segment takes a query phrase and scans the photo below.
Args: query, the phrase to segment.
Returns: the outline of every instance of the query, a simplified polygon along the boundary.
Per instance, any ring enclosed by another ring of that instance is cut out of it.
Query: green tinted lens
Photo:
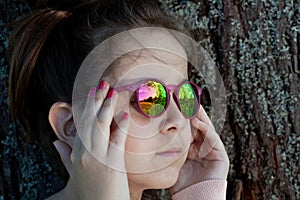
[[[197,111],[198,105],[197,89],[192,85],[189,83],[185,83],[180,87],[179,94],[179,101],[181,110],[184,115],[188,117],[192,117],[195,113]]]
[[[138,96],[139,102],[138,102],[141,109],[145,114],[152,117],[157,116],[163,112],[165,108],[167,101],[167,96],[166,91],[162,84],[158,82],[154,81],[148,81],[143,84],[140,87],[138,91]]]

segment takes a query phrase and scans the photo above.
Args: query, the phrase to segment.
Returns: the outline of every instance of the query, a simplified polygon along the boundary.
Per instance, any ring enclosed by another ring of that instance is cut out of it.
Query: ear
[[[72,110],[71,106],[67,103],[63,102],[56,102],[56,103],[52,105],[51,109],[50,109],[48,118],[51,125],[59,140],[63,141],[67,144],[72,148],[76,134],[76,130],[73,118]]]

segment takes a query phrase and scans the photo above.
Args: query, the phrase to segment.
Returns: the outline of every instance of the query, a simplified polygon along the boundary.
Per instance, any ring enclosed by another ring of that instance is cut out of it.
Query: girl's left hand
[[[177,182],[169,189],[172,195],[194,184],[207,180],[211,180],[215,179],[226,180],[229,168],[229,159],[224,146],[211,121],[202,106],[201,106],[197,115],[194,119],[191,120],[192,128],[192,132],[194,136],[194,140],[190,147],[188,157],[186,161],[181,169]]]

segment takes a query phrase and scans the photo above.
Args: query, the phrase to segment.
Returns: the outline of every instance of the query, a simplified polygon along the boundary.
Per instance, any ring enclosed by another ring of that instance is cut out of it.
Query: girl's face
[[[190,121],[183,116],[176,104],[173,97],[173,91],[170,92],[170,102],[166,111],[158,117],[154,118],[149,118],[141,114],[130,102],[131,91],[121,91],[119,95],[116,111],[116,115],[125,111],[129,113],[130,119],[130,124],[125,147],[125,160],[126,168],[130,185],[141,187],[144,189],[166,188],[172,186],[176,182],[179,172],[187,157],[189,147],[193,139],[191,132]],[[163,50],[141,50],[129,55],[124,56],[116,62],[113,67],[113,73],[109,75],[114,85],[121,86],[130,84],[147,79],[154,79],[159,80],[166,85],[178,85],[183,81],[188,79],[187,72],[187,64],[185,52],[179,44],[174,43],[174,39],[170,40],[171,35],[165,34],[161,34],[159,38],[161,38],[160,42],[168,49],[168,45],[177,45],[179,50],[176,54],[171,53]],[[179,51],[182,56],[177,56]]]

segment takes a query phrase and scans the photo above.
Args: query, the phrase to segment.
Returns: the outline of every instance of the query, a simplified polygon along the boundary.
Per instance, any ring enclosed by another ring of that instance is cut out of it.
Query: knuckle
[[[89,152],[85,151],[81,154],[80,161],[80,163],[79,163],[82,168],[85,168],[90,164],[91,160],[91,154],[90,156]]]
[[[95,100],[97,101],[104,100],[106,96],[106,92],[105,94],[103,91],[99,91],[96,93]]]
[[[76,155],[75,157],[73,150],[70,156],[70,160],[73,165],[76,161]]]

